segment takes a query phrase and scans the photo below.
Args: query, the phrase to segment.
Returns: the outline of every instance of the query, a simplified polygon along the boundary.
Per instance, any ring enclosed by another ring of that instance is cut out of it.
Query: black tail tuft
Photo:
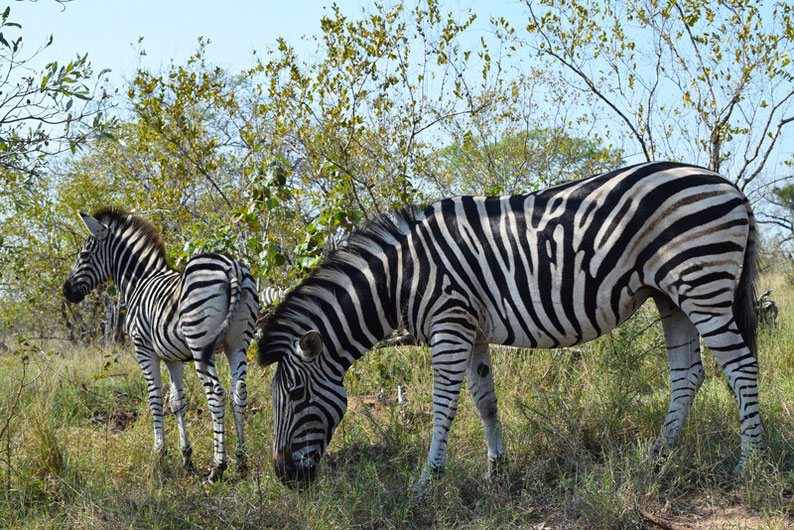
[[[749,219],[749,233],[741,274],[735,293],[733,308],[735,320],[744,341],[752,354],[757,357],[757,334],[758,318],[756,306],[757,295],[756,290],[756,285],[758,273],[757,232],[754,217],[747,201],[746,203]]]

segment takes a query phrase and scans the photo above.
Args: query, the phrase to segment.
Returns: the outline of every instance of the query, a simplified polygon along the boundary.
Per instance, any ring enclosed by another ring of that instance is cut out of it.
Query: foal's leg
[[[136,359],[145,377],[150,408],[153,420],[154,440],[154,452],[162,457],[166,451],[166,446],[164,434],[162,381],[160,367],[160,362],[153,349],[140,342],[135,342],[135,353]]]
[[[176,418],[180,440],[180,447],[185,468],[192,468],[191,458],[192,454],[192,448],[189,441],[186,429],[185,420],[186,406],[184,396],[183,378],[184,372],[184,363],[180,361],[166,361],[166,365],[168,369],[170,378],[170,395],[169,399],[171,408]]]
[[[210,483],[221,479],[223,472],[227,466],[224,433],[225,408],[226,404],[224,389],[220,383],[214,363],[214,346],[213,353],[206,362],[201,360],[201,354],[194,355],[195,368],[204,388],[210,412],[213,418],[214,464],[208,479]]]
[[[245,423],[245,413],[248,403],[248,397],[246,384],[247,360],[247,348],[238,349],[236,350],[227,350],[227,357],[232,374],[232,407],[234,411],[237,437],[237,446],[235,451],[235,455],[239,471],[243,474],[247,469],[247,455],[245,443],[244,429]]]

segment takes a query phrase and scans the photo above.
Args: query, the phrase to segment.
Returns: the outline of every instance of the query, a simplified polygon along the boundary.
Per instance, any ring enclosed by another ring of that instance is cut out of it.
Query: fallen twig
[[[686,530],[687,527],[676,524],[670,521],[668,521],[654,514],[643,508],[640,508],[639,511],[640,516],[647,521],[665,530]]]

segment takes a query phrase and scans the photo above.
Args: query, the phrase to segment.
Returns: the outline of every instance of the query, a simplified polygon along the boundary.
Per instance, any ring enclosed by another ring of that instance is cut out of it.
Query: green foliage
[[[106,70],[95,75],[86,55],[80,55],[63,65],[54,60],[39,71],[36,63],[38,55],[53,42],[52,35],[42,47],[28,55],[21,34],[22,26],[12,20],[10,6],[0,14],[0,199],[10,200],[19,207],[26,203],[18,194],[21,187],[31,184],[54,154],[65,151],[74,152],[89,139],[111,135],[116,120],[106,114],[109,103],[107,93],[97,97]]]
[[[528,131],[522,131],[513,136],[504,136],[494,143],[484,144],[481,138],[468,134],[456,139],[456,143],[439,150],[434,157],[438,163],[439,186],[453,194],[481,194],[492,195],[516,193],[524,193],[609,170],[621,166],[623,159],[621,150],[602,147],[599,141],[593,139],[573,137],[561,129],[537,129]],[[461,175],[468,176],[462,180]]]
[[[162,71],[138,70],[118,102],[131,111],[115,127],[113,141],[91,143],[13,198],[25,205],[24,217],[14,213],[2,218],[5,245],[0,257],[6,265],[3,320],[8,327],[35,321],[35,313],[58,315],[44,335],[64,334],[78,341],[112,308],[106,293],[99,293],[77,308],[62,305],[60,287],[84,233],[75,213],[113,204],[137,211],[158,226],[173,265],[180,268],[195,252],[225,252],[245,260],[261,284],[292,285],[315,266],[329,248],[342,244],[353,229],[396,206],[462,191],[473,193],[533,189],[581,171],[591,172],[618,163],[620,152],[600,146],[600,139],[575,137],[564,128],[539,127],[546,115],[532,116],[538,105],[527,105],[539,73],[506,79],[506,54],[491,54],[490,43],[467,38],[477,19],[473,12],[460,18],[443,13],[435,0],[413,6],[374,6],[353,19],[334,6],[321,21],[314,59],[305,61],[283,40],[251,69],[235,75],[205,60],[210,41],[200,38],[195,52],[184,64],[169,63]],[[46,83],[75,84],[75,65],[48,69]],[[60,97],[86,93],[82,87]],[[30,270],[37,271],[36,282],[30,282]]]
[[[770,194],[766,198],[768,203],[772,206],[772,210],[762,211],[760,217],[763,222],[773,225],[782,230],[782,234],[773,238],[780,244],[786,243],[794,239],[794,184],[786,184],[779,187],[773,187]]]
[[[784,186],[773,188],[773,194],[775,198],[781,206],[794,213],[794,184],[788,184]]]

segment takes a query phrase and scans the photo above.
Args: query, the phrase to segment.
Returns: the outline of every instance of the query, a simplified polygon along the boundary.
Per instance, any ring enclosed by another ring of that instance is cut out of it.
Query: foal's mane
[[[147,245],[155,247],[159,255],[164,259],[166,258],[165,245],[159,234],[158,230],[153,223],[122,208],[115,206],[105,206],[94,211],[91,215],[103,224],[107,226],[113,231],[119,232],[117,227],[132,227],[138,233],[142,235]]]

